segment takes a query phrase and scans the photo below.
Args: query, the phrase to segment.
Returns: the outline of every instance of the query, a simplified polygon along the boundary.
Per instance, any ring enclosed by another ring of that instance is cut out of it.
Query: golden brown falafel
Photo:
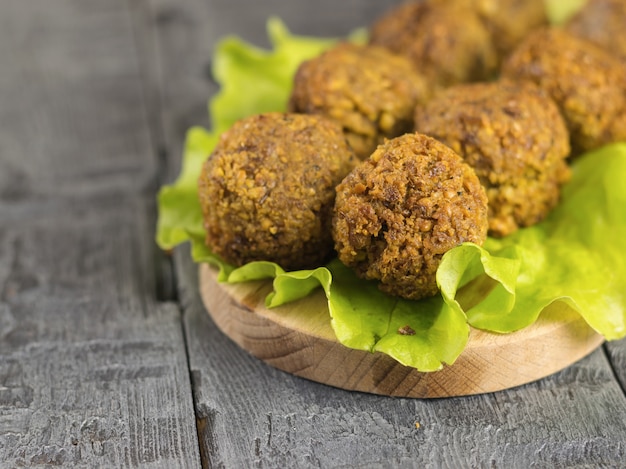
[[[489,232],[495,236],[502,236],[512,233],[520,227],[529,226],[538,222],[558,203],[561,185],[569,178],[569,170],[566,161],[570,151],[568,132],[557,106],[547,95],[534,85],[500,81],[496,82],[459,85],[447,89],[427,104],[416,109],[416,130],[436,138],[457,152],[475,171],[486,190],[489,202]]]
[[[487,199],[483,188],[474,172],[453,150],[429,137],[412,132],[385,142],[370,157],[359,164],[338,186],[333,219],[333,236],[340,261],[353,269],[360,278],[379,280],[379,288],[387,293],[413,299],[431,296],[437,293],[436,272],[444,253],[463,242],[483,243],[487,234]]]
[[[215,149],[203,166],[199,181],[199,196],[204,218],[207,245],[217,254],[232,264],[239,265],[258,260],[274,261],[286,270],[320,266],[332,254],[331,220],[336,186],[358,161],[337,124],[323,117],[280,113],[268,113],[250,117],[237,122],[222,135]]]
[[[626,62],[626,0],[588,0],[584,7],[575,14],[565,25],[565,29],[571,34],[594,43],[622,60]]]
[[[407,56],[414,64],[418,71],[424,75],[433,87],[446,87],[456,83],[468,82],[489,79],[495,74],[498,62],[496,51],[492,43],[490,35],[473,9],[461,3],[434,1],[415,1],[404,3],[390,10],[376,21],[370,29],[370,43],[382,46],[395,53]]]
[[[393,138],[413,129],[413,110],[418,103],[424,102],[428,95],[425,80],[416,72],[408,59],[395,55],[381,47],[341,43],[319,56],[301,64],[296,74],[289,104],[290,111],[324,115],[335,120],[342,125],[348,141],[361,159],[368,157],[385,138]]]
[[[492,41],[501,59],[506,57],[525,36],[532,30],[541,26],[546,26],[548,22],[544,0],[471,0],[452,0],[456,2],[471,6],[476,11],[491,35]],[[442,1],[451,1],[449,0],[438,0]]]
[[[626,66],[607,52],[589,42],[574,36],[558,28],[544,28],[529,34],[504,63],[501,76],[514,80],[533,82],[546,91],[558,105],[568,127],[573,151],[577,153],[596,148],[605,144],[626,139]]]

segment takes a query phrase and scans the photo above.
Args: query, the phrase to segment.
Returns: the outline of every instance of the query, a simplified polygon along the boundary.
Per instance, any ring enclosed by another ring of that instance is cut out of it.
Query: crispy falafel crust
[[[406,134],[381,144],[369,158],[361,163],[338,185],[333,220],[333,236],[339,259],[363,278],[378,280],[380,289],[387,293],[417,300],[438,293],[435,275],[443,254],[463,242],[483,243],[487,233],[487,197],[473,170],[452,150],[434,139],[418,134]]]
[[[217,254],[232,264],[239,265],[258,260],[274,261],[285,269],[294,269],[316,267],[323,264],[331,254],[333,244],[330,229],[335,192],[334,188],[358,161],[347,143],[340,127],[324,117],[281,113],[267,113],[243,119],[222,135],[214,151],[203,166],[199,180],[199,195],[206,231],[206,244]]]
[[[616,141],[626,140],[626,65],[618,59],[594,44],[574,36],[561,29],[552,27],[537,30],[528,35],[505,62],[502,69],[502,76],[512,80],[533,82],[546,91],[558,105],[569,129],[573,152],[577,154]]]
[[[370,43],[384,47],[395,53],[407,56],[413,63],[417,70],[425,76],[432,87],[445,87],[458,83],[486,80],[494,75],[498,66],[498,57],[490,35],[475,10],[462,2],[424,1],[409,1],[391,9],[374,23],[370,29]]]
[[[564,122],[555,103],[541,90],[534,85],[502,81],[497,82],[460,85],[449,88],[425,105],[416,109],[416,130],[433,137],[447,145],[459,154],[475,171],[486,190],[489,202],[489,232],[495,236],[506,236],[521,227],[533,225],[543,219],[558,203],[560,195],[560,186],[569,179],[570,172],[566,159],[570,154],[569,136]]]
[[[506,57],[515,47],[531,30],[549,24],[544,0],[474,0],[470,2],[466,0],[454,0],[454,2],[469,5],[476,10],[483,23],[491,35],[493,43],[501,59]],[[451,0],[438,0],[442,2]]]
[[[565,28],[568,32],[576,36],[590,41],[618,57],[626,64],[626,2],[622,0],[588,0],[584,7],[580,10],[566,23]]]
[[[407,58],[393,54],[382,47],[341,43],[322,54],[301,64],[296,73],[289,103],[289,111],[325,115],[341,124],[349,143],[361,159],[367,158],[384,139],[396,137],[413,129],[413,110],[418,103],[425,102],[429,95],[425,79],[418,73]]]

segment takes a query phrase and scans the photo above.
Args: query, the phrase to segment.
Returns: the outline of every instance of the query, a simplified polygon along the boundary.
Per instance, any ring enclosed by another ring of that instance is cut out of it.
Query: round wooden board
[[[489,333],[472,328],[467,347],[453,365],[444,367],[441,371],[426,373],[402,365],[385,354],[349,349],[338,342],[331,328],[326,298],[321,289],[306,298],[280,307],[269,309],[264,306],[264,299],[272,288],[271,281],[257,281],[238,284],[224,284],[217,281],[217,270],[203,263],[200,267],[200,289],[203,302],[219,329],[245,350],[272,366],[298,376],[343,389],[400,397],[433,398],[468,395],[498,391],[531,382],[561,370],[585,356],[602,344],[603,337],[590,328],[582,318],[562,302],[555,303],[545,310],[535,324],[521,331],[506,335]]]

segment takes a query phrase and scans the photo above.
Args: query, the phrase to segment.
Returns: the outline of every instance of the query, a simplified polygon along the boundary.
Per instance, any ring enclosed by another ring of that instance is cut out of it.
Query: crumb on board
[[[416,332],[408,325],[406,325],[401,327],[400,327],[397,332],[401,335],[415,335]]]

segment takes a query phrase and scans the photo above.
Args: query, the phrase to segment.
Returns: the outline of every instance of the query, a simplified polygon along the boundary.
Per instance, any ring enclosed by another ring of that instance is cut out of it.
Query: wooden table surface
[[[609,343],[565,370],[540,381],[499,393],[437,400],[397,399],[344,391],[297,378],[271,368],[243,352],[214,327],[199,299],[196,267],[183,247],[169,259],[154,244],[156,190],[164,182],[171,182],[178,172],[184,132],[193,124],[208,126],[205,100],[217,89],[210,76],[212,48],[219,37],[234,32],[257,44],[266,46],[265,21],[270,14],[279,14],[295,34],[344,35],[357,26],[367,24],[394,1],[216,0],[0,0],[0,467],[220,467],[231,468],[258,467],[626,467],[626,340]]]

